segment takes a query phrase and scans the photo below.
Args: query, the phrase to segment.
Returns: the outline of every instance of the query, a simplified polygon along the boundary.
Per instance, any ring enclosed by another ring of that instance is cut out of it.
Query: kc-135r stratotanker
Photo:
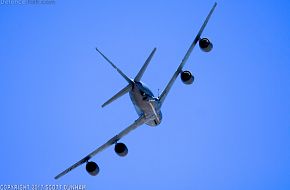
[[[140,81],[144,73],[156,50],[155,47],[134,79],[130,78],[126,75],[114,64],[98,49],[96,49],[104,59],[114,67],[117,71],[129,84],[121,90],[101,106],[104,107],[125,94],[128,93],[133,104],[139,117],[134,123],[129,126],[92,152],[76,163],[56,176],[55,179],[57,179],[79,166],[86,163],[86,169],[89,174],[93,176],[97,175],[99,172],[99,166],[94,162],[89,160],[97,154],[112,145],[115,145],[115,152],[120,156],[126,156],[128,152],[128,149],[124,143],[119,142],[121,138],[128,134],[130,132],[143,124],[146,124],[150,126],[156,126],[160,124],[162,120],[161,108],[167,95],[176,79],[180,74],[182,82],[186,84],[193,84],[194,78],[190,71],[184,71],[183,68],[191,53],[196,44],[198,43],[202,51],[208,52],[212,50],[213,46],[209,39],[200,37],[211,16],[217,4],[215,2],[207,17],[200,29],[194,40],[186,53],[180,64],[165,88],[159,97],[155,97],[146,85]]]

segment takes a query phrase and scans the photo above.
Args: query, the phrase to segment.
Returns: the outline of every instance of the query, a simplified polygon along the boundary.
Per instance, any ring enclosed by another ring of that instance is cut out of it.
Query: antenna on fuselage
[[[160,96],[160,89],[158,87],[158,100]]]

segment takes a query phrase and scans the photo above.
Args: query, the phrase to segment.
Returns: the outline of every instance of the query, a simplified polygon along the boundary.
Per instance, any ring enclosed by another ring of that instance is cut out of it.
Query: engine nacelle
[[[183,83],[188,85],[193,83],[194,79],[194,78],[190,71],[182,71],[181,74],[181,79]]]
[[[95,176],[99,173],[99,167],[96,163],[91,161],[92,162],[87,162],[86,166],[86,170],[90,175]]]
[[[118,143],[115,145],[115,149],[114,149],[117,155],[121,156],[122,157],[126,156],[128,153],[128,149],[124,143]]]
[[[203,38],[199,40],[199,45],[201,49],[205,52],[210,52],[212,50],[213,46],[213,45],[210,41],[210,40],[206,38]]]

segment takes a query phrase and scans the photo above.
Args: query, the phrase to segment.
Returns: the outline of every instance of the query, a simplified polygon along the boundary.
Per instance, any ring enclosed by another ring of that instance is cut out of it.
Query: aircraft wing
[[[200,39],[200,37],[211,16],[217,4],[216,1],[209,13],[195,38],[185,55],[176,71],[173,75],[166,87],[160,96],[159,101],[160,99],[160,101],[162,105],[164,101],[173,84],[178,76],[182,71],[182,69],[190,55],[195,46]]]
[[[57,179],[68,173],[72,170],[81,165],[89,160],[94,156],[105,149],[114,144],[118,141],[123,137],[133,130],[140,126],[146,122],[150,120],[150,118],[146,118],[143,116],[141,116],[132,124],[116,135],[105,143],[99,147],[82,159],[65,170],[56,176],[55,179]]]

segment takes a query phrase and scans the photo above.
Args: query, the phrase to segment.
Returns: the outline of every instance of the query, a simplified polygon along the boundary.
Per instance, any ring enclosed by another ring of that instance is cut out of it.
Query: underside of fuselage
[[[140,82],[134,82],[134,84],[132,84],[132,88],[129,92],[130,97],[133,104],[137,113],[139,116],[144,115],[146,116],[144,117],[152,117],[152,120],[149,120],[149,121],[145,123],[150,126],[156,126],[160,124],[162,119],[162,114],[160,110],[160,103],[158,99],[159,98],[154,97],[153,93],[144,84]]]

